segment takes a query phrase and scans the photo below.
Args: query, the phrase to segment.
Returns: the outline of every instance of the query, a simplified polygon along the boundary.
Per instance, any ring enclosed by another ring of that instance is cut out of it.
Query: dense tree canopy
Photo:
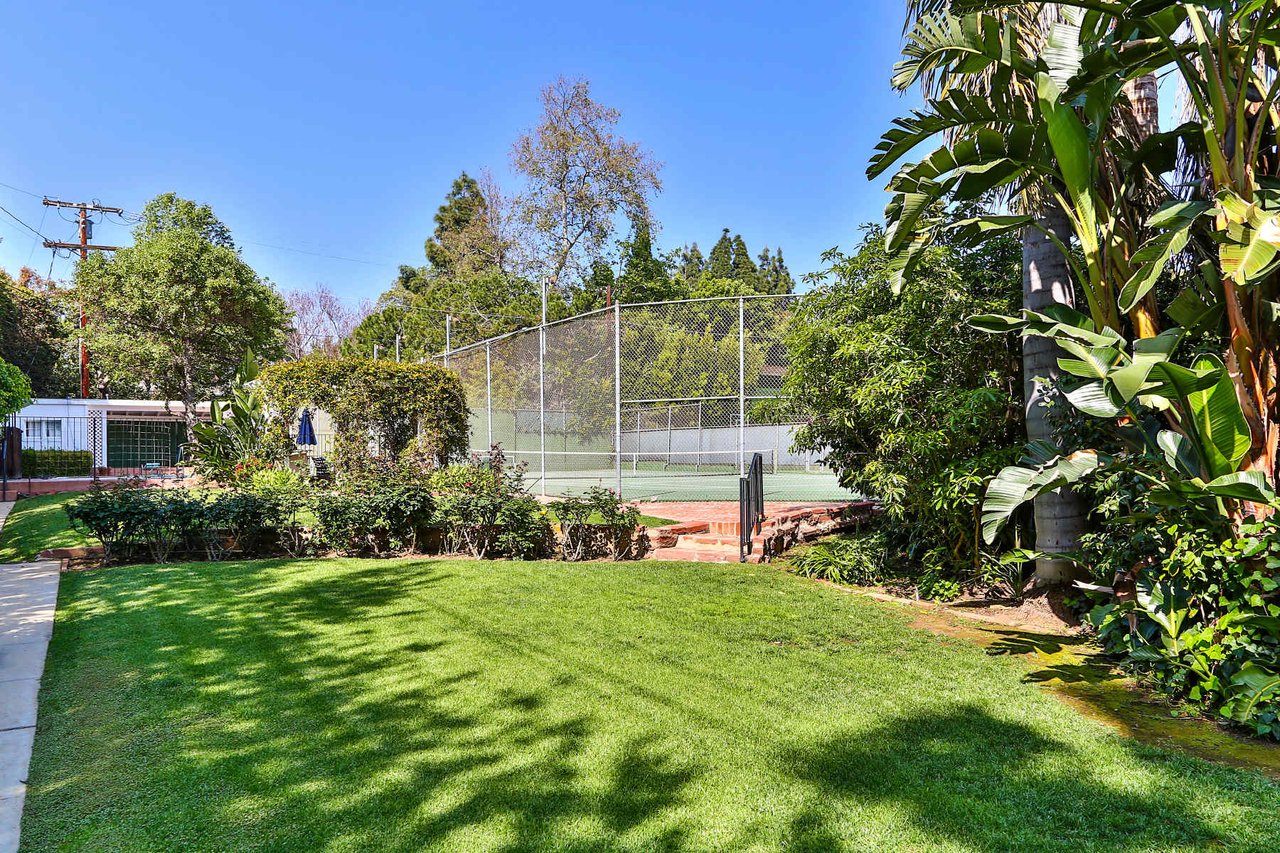
[[[0,358],[16,366],[26,374],[35,397],[61,397],[78,393],[74,342],[63,296],[31,270],[24,267],[17,281],[0,269]]]
[[[784,390],[796,417],[806,423],[797,434],[797,447],[822,453],[847,486],[880,500],[918,559],[935,547],[934,565],[967,571],[975,568],[979,545],[975,522],[983,482],[1004,464],[1021,440],[1021,393],[1016,342],[984,334],[967,323],[972,315],[1013,309],[1020,297],[1020,250],[1016,240],[1007,236],[971,252],[951,245],[934,246],[899,296],[890,289],[891,267],[882,229],[872,227],[854,254],[833,253],[823,281],[801,300],[786,338],[791,357]],[[963,493],[950,493],[958,480],[968,483]]]
[[[228,385],[248,350],[267,360],[282,357],[289,322],[284,300],[244,262],[234,244],[229,229],[216,218],[209,207],[165,193],[147,204],[135,233],[135,243],[109,256],[95,252],[77,266],[74,296],[87,306],[94,372],[113,382],[133,386],[136,393],[184,402],[189,422],[193,422],[196,402],[209,399]]]

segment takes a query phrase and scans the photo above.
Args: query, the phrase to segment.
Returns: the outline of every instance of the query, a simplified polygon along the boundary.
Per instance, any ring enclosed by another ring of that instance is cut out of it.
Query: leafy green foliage
[[[844,585],[875,585],[887,578],[888,539],[882,528],[819,541],[786,558],[790,567],[799,576],[825,580]]]
[[[639,509],[633,504],[622,501],[614,490],[593,486],[580,496],[564,496],[550,503],[549,507],[558,519],[560,530],[559,542],[562,559],[573,561],[605,556],[617,561],[630,555],[643,556],[636,553],[636,534],[640,517]]]
[[[315,495],[311,505],[322,540],[341,553],[379,556],[423,550],[428,538],[427,530],[434,520],[434,503],[429,485],[404,472],[385,471],[344,480],[335,491]]]
[[[1127,667],[1152,679],[1159,687],[1184,701],[1251,728],[1259,734],[1280,740],[1280,585],[1280,521],[1273,516],[1261,522],[1249,521],[1236,533],[1229,527],[1206,528],[1197,518],[1169,518],[1155,525],[1156,535],[1147,558],[1117,578],[1119,583],[1133,586],[1133,593],[1117,600],[1104,600],[1088,614],[1107,650],[1122,656]]]
[[[87,477],[92,474],[93,464],[93,452],[85,450],[37,450],[23,447],[21,454],[22,470],[25,477],[33,478],[66,476]]]
[[[1200,355],[1187,367],[1173,360],[1184,333],[1175,327],[1155,337],[1136,340],[1130,345],[1113,331],[1097,327],[1088,318],[1061,307],[1046,315],[1024,310],[1020,317],[975,317],[975,325],[991,329],[1019,329],[1024,336],[1038,335],[1050,338],[1067,353],[1058,364],[1070,378],[1064,388],[1065,399],[1081,413],[1097,420],[1098,428],[1111,437],[1116,453],[1102,453],[1090,447],[1065,453],[1049,441],[1032,443],[1018,464],[1004,467],[988,488],[983,508],[983,534],[990,542],[1013,511],[1043,492],[1076,483],[1103,468],[1126,467],[1145,477],[1151,485],[1149,500],[1168,506],[1196,505],[1209,514],[1227,515],[1238,502],[1271,503],[1277,498],[1263,471],[1237,471],[1249,449],[1249,428],[1229,371],[1217,356]]]
[[[149,202],[135,231],[135,243],[110,255],[95,253],[76,267],[76,297],[90,307],[88,337],[93,353],[94,370],[108,380],[139,393],[144,385],[149,396],[184,402],[188,426],[196,422],[195,405],[229,386],[247,350],[269,361],[283,355],[288,319],[284,300],[246,264],[232,242],[229,231],[207,207],[165,193]]]
[[[143,489],[128,483],[121,483],[108,488],[97,489],[65,505],[65,513],[74,529],[98,541],[103,547],[103,564],[150,559],[162,563],[178,556],[186,558],[205,556],[214,560],[257,553],[275,553],[276,535],[264,535],[273,525],[278,516],[273,505],[252,494],[233,492],[211,494],[178,489]]]
[[[487,455],[472,454],[466,461],[448,466],[432,475],[431,488],[436,500],[436,520],[445,530],[447,551],[463,551],[481,559],[498,554],[525,559],[547,552],[551,529],[544,509],[527,494],[524,485],[524,463],[509,466],[500,447],[495,445]]]
[[[280,363],[264,368],[260,377],[265,397],[276,411],[291,419],[305,407],[326,411],[333,420],[335,463],[341,474],[358,475],[380,467],[394,467],[406,452],[442,466],[465,450],[468,433],[466,402],[461,382],[453,372],[430,363],[401,363],[350,358],[310,357],[292,362]]]
[[[210,421],[191,425],[192,440],[184,446],[185,456],[202,476],[214,482],[225,483],[246,479],[267,465],[284,462],[291,447],[285,435],[281,441],[281,430],[273,424],[267,412],[263,389],[250,383],[258,376],[258,369],[251,355],[247,352],[230,390],[229,398],[212,404]]]
[[[1006,461],[1022,429],[1021,391],[1017,374],[1018,350],[1006,342],[985,340],[966,321],[989,306],[1015,306],[1020,295],[1019,246],[1011,237],[990,241],[976,252],[949,245],[933,246],[900,297],[891,290],[891,261],[881,229],[872,228],[855,254],[830,253],[831,267],[819,285],[802,299],[785,337],[791,360],[783,392],[792,400],[792,413],[805,423],[796,437],[799,448],[822,452],[847,486],[881,501],[897,547],[919,566],[928,561],[954,577],[972,578],[984,559],[977,533],[977,513],[984,481]]]
[[[0,418],[19,411],[30,402],[32,396],[30,382],[25,374],[17,367],[4,361],[0,361]]]
[[[0,361],[6,361],[19,367],[30,379],[33,397],[62,397],[78,392],[77,365],[63,295],[33,271],[24,267],[17,282],[5,271],[0,270]]]

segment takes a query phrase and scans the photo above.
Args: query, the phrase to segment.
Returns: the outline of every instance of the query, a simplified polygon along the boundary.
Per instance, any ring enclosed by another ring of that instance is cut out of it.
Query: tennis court
[[[821,453],[797,449],[796,433],[802,426],[788,410],[783,393],[789,357],[784,338],[795,296],[730,297],[618,305],[485,340],[441,354],[440,360],[461,377],[470,410],[470,447],[481,454],[498,445],[509,462],[523,464],[529,488],[538,495],[572,494],[597,485],[617,489],[627,499],[688,500],[737,500],[740,476],[759,452],[763,458],[767,499],[833,502],[855,498],[822,463]]]
[[[523,464],[528,488],[535,494],[551,495],[578,494],[592,487],[612,488],[630,500],[684,501],[736,501],[739,496],[740,463],[737,451],[712,452],[623,453],[620,465],[612,452],[546,452],[545,457],[538,451],[505,451],[509,462]],[[853,499],[858,496],[839,485],[833,472],[818,463],[808,467],[783,464],[772,449],[765,448],[759,451],[763,462],[765,496],[767,500],[814,501],[836,501]],[[745,464],[749,467],[753,451],[746,451]]]

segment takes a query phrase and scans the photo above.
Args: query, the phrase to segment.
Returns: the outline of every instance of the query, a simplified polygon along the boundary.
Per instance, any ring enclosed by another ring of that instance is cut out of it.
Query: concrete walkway
[[[17,853],[21,818],[25,798],[27,773],[35,734],[38,691],[52,629],[59,581],[59,564],[55,561],[0,565],[0,853]],[[0,530],[13,503],[0,503]]]

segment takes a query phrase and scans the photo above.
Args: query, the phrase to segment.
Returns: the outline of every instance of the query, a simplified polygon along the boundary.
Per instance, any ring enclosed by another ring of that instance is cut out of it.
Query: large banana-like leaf
[[[1087,254],[1097,246],[1096,226],[1097,218],[1093,193],[1095,156],[1091,150],[1088,130],[1072,107],[1061,102],[1061,89],[1048,74],[1041,72],[1035,77],[1041,114],[1045,122],[1050,145],[1057,161],[1059,174],[1066,186],[1073,209],[1067,212],[1077,224],[1076,232]]]
[[[1031,126],[1029,111],[1006,96],[977,97],[960,90],[952,90],[943,97],[928,102],[927,111],[912,111],[910,116],[894,119],[892,128],[883,135],[867,169],[867,177],[872,180],[882,174],[909,151],[931,138],[951,130],[970,129],[986,126],[990,129],[1007,128],[1014,125]]]
[[[989,544],[993,542],[1000,529],[1020,506],[1039,495],[1076,482],[1089,473],[1110,462],[1110,457],[1093,450],[1081,450],[1066,456],[1056,455],[1033,467],[1023,464],[1004,467],[988,485],[982,507],[982,528],[984,540]],[[1046,452],[1045,443],[1037,443],[1028,447],[1034,453],[1023,459],[1024,463],[1043,458]]]
[[[1231,681],[1232,685],[1240,690],[1240,695],[1230,701],[1230,717],[1238,722],[1247,722],[1252,716],[1255,708],[1260,702],[1276,696],[1280,691],[1280,675],[1265,668],[1252,661],[1244,663]]]
[[[1258,471],[1238,471],[1215,478],[1205,486],[1205,490],[1214,496],[1263,504],[1273,504],[1276,500],[1276,494],[1263,473]]]
[[[903,48],[904,59],[895,64],[891,84],[895,89],[904,90],[942,65],[952,66],[957,74],[976,74],[995,65],[1028,74],[1033,73],[1035,67],[1018,52],[1012,29],[1004,27],[997,16],[975,12],[958,16],[945,12],[921,15]]]
[[[1163,207],[1148,222],[1148,226],[1163,229],[1143,245],[1134,255],[1132,262],[1134,272],[1122,288],[1118,298],[1120,310],[1127,313],[1133,309],[1153,288],[1170,260],[1184,249],[1189,239],[1191,229],[1198,217],[1211,208],[1208,204],[1200,202],[1174,202]]]
[[[1205,450],[1208,477],[1217,478],[1234,473],[1251,446],[1251,434],[1239,402],[1232,379],[1220,360],[1216,356],[1202,355],[1193,364],[1194,369],[1211,373],[1217,379],[1213,386],[1193,391],[1186,398],[1192,422]]]
[[[1138,399],[1145,404],[1161,409],[1160,399],[1171,401],[1178,407],[1180,425],[1199,461],[1201,475],[1207,480],[1234,473],[1250,445],[1250,434],[1230,377],[1220,360],[1212,356],[1200,356],[1191,369],[1169,362],[1157,362],[1150,371],[1154,384],[1144,388]]]
[[[1217,195],[1217,209],[1226,219],[1225,238],[1218,248],[1222,273],[1243,286],[1264,276],[1280,264],[1280,215],[1265,210],[1257,204],[1249,202],[1230,190],[1225,190]]]
[[[1049,69],[1048,73],[1060,88],[1065,88],[1069,80],[1078,73],[1084,53],[1081,43],[1081,21],[1083,16],[1080,10],[1063,6],[1058,10],[1063,19],[1053,22],[1041,57]]]
[[[1054,339],[1061,345],[1065,342],[1075,342],[1087,346],[1106,347],[1123,341],[1118,333],[1109,328],[1098,329],[1088,316],[1063,305],[1052,305],[1039,312],[1023,309],[1019,316],[995,315],[976,315],[968,320],[969,324],[980,330],[995,333],[1019,332],[1024,336],[1032,335]]]

